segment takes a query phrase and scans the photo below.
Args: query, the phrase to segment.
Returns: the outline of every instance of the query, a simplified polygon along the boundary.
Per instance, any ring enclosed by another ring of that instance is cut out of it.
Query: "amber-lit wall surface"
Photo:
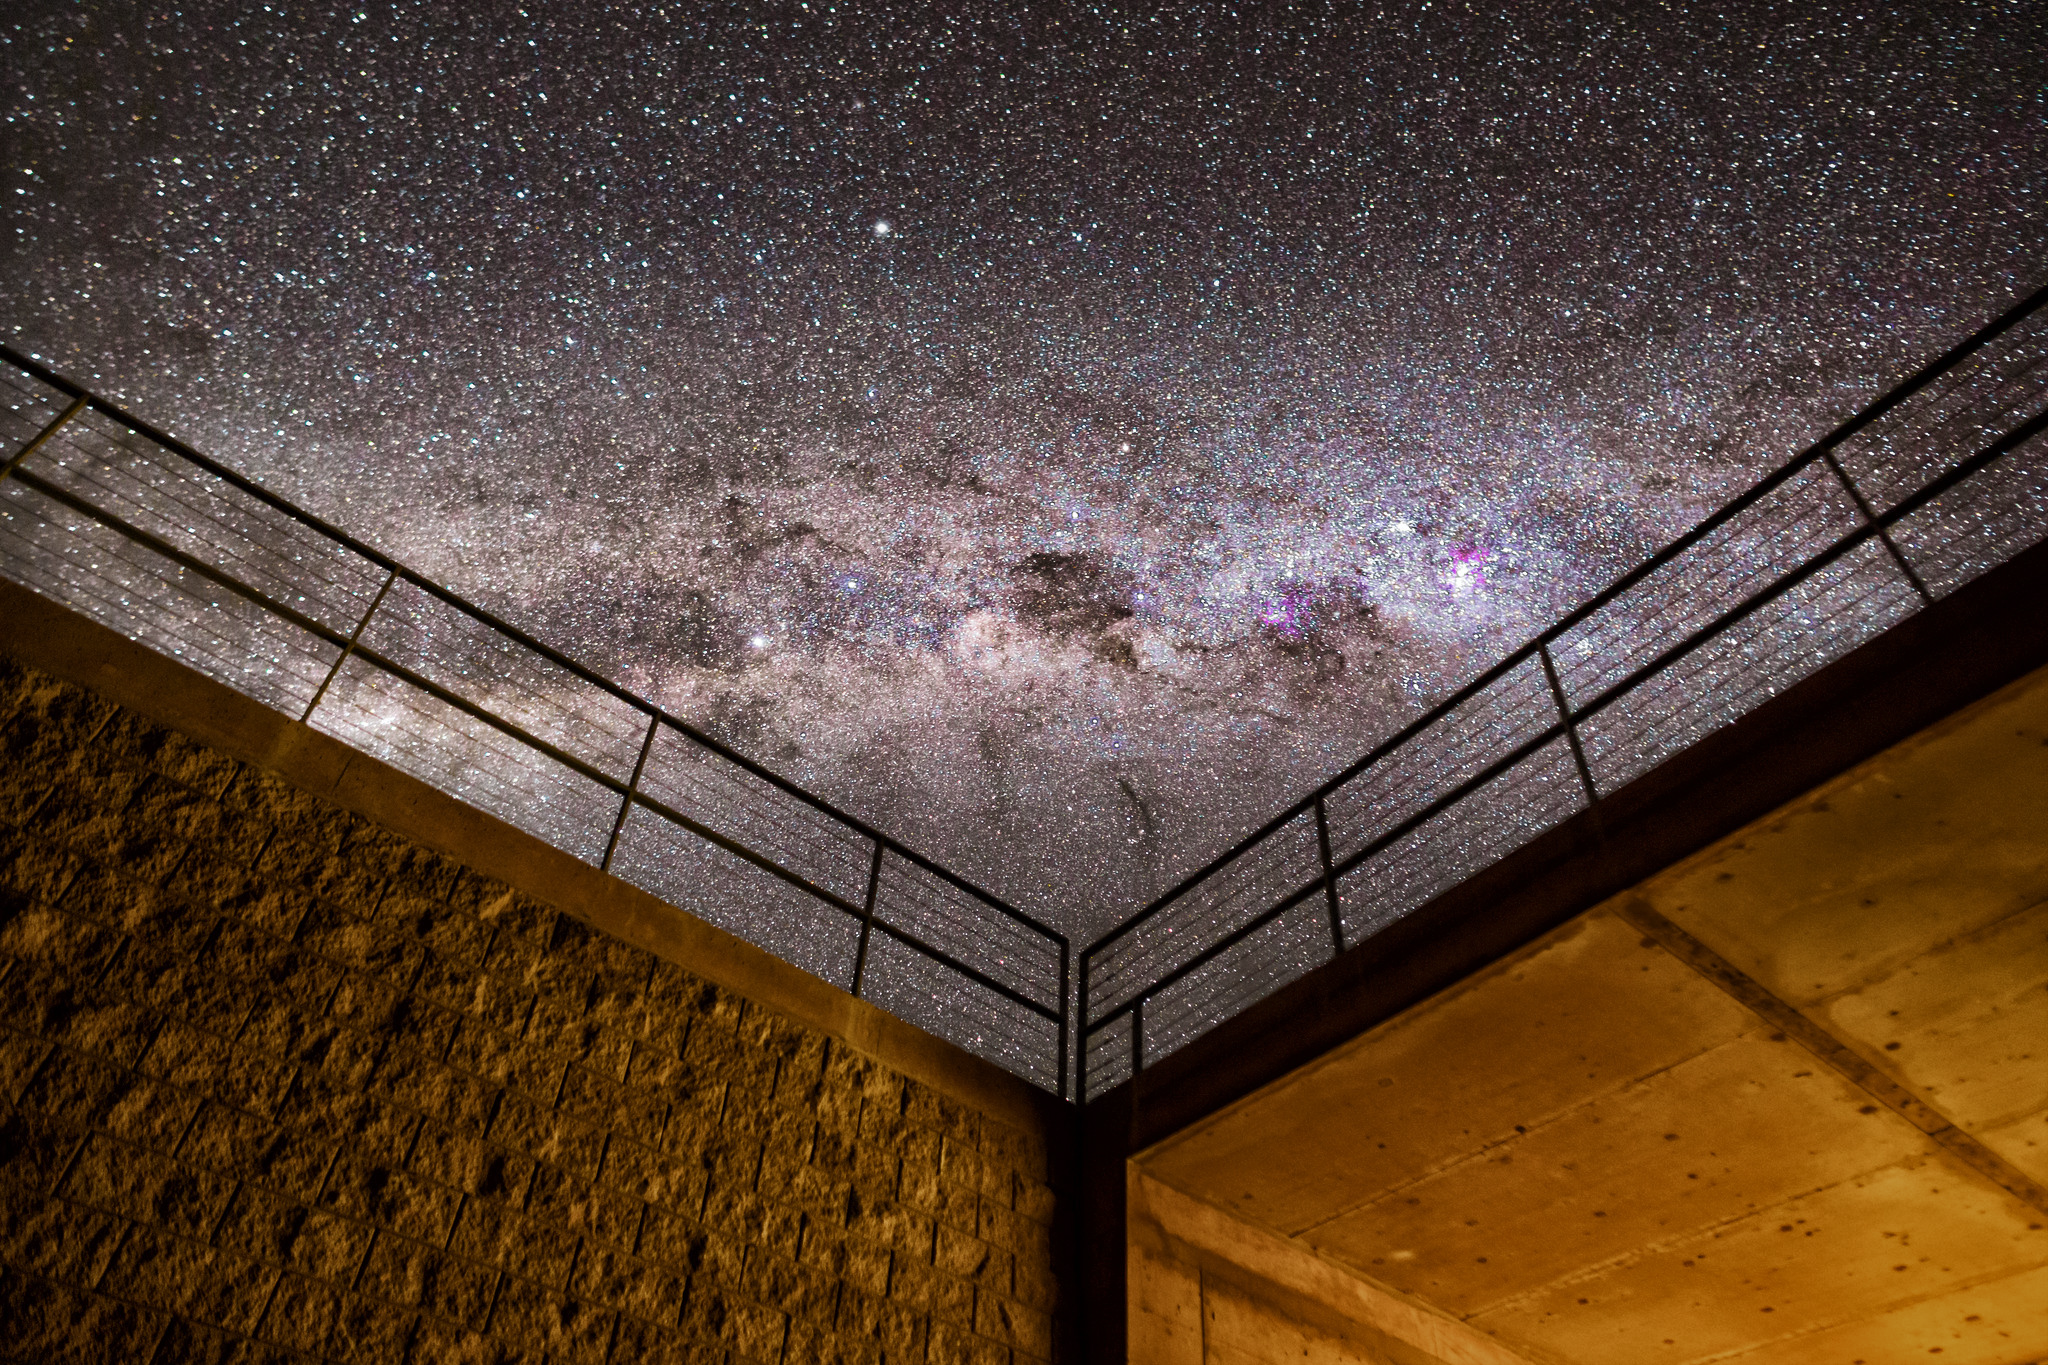
[[[769,1007],[243,760],[0,652],[0,1355],[8,1359],[481,1361],[1024,1362],[1050,1358],[1054,1301],[1047,1134],[1017,1097],[908,1075],[822,1027]]]
[[[2048,1356],[2048,668],[2009,684],[1134,1158],[1130,1332],[1133,1365],[1401,1360],[1403,1343],[1442,1360],[1539,1365],[1888,1365],[1931,1359],[1968,1365],[2036,1365]],[[1355,1341],[1290,1333],[1289,1280],[1350,1286]]]

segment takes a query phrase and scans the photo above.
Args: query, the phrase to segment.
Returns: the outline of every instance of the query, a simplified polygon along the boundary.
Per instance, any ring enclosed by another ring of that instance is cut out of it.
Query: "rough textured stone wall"
[[[1022,1362],[1051,1356],[1051,1196],[1044,1145],[806,1029],[266,775],[0,655],[0,1323],[7,1359],[487,1361]]]

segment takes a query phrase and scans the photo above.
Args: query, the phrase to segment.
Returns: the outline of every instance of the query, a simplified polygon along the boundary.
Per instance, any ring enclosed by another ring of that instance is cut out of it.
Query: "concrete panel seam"
[[[1617,908],[1622,917],[1695,972],[1773,1026],[1879,1104],[1900,1116],[1975,1172],[2048,1217],[2048,1188],[2033,1180],[1859,1053],[1638,897],[1630,897]]]

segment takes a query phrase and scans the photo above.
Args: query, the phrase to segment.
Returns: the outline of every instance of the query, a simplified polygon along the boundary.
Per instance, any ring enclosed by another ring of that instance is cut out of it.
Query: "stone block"
[[[289,996],[265,992],[248,1014],[234,1040],[235,1047],[264,1054],[275,1062],[321,1068],[335,1084],[352,1090],[364,1085],[372,1074],[381,1042],[370,1032],[347,1028],[311,1009],[299,1007]]]
[[[772,1092],[776,1065],[775,1058],[761,1049],[750,1045],[724,1030],[712,1028],[693,1028],[686,1039],[683,1054],[684,1059],[701,1067],[707,1072],[720,1076],[729,1087],[743,1087],[764,1102]]]
[[[58,1192],[64,1197],[185,1237],[203,1237],[223,1209],[233,1186],[223,1178],[166,1157],[95,1135],[80,1150]]]
[[[979,1143],[981,1152],[996,1166],[1042,1184],[1050,1180],[1049,1153],[1044,1139],[1039,1135],[1028,1133],[997,1121],[984,1118]]]
[[[460,967],[481,969],[494,929],[476,916],[456,909],[423,890],[402,882],[394,884],[379,904],[377,917],[394,933],[418,942],[435,956]]]
[[[474,913],[494,931],[483,963],[488,969],[528,981],[538,970],[547,952],[556,913],[553,908],[529,896],[511,892],[499,892],[495,897],[474,902]],[[459,906],[464,905],[458,884],[457,893],[451,900]]]
[[[124,809],[124,817],[136,826],[153,830],[187,844],[221,845],[233,825],[217,800],[159,775],[152,774],[145,777]]]
[[[777,1362],[781,1360],[788,1333],[788,1319],[778,1311],[735,1296],[728,1300],[722,1338],[740,1359],[761,1362]]]
[[[722,1146],[728,1139],[723,1117],[727,1096],[724,1084],[693,1065],[688,1067],[689,1084],[669,1087],[666,1092],[672,1104],[660,1141],[661,1146],[672,1152],[704,1158]]]
[[[84,1365],[88,1362],[149,1360],[167,1323],[167,1315],[104,1296],[10,1270],[0,1272],[0,1359],[34,1361],[41,1365]]]
[[[146,721],[132,713],[108,708],[108,719],[91,744],[94,753],[111,766],[136,769],[166,777],[212,802],[218,802],[241,770],[241,764],[170,729]]]
[[[358,1293],[384,1302],[420,1310],[461,1328],[479,1328],[491,1304],[499,1272],[399,1237],[380,1234],[369,1251],[356,1284]]]
[[[369,1247],[372,1229],[246,1185],[238,1193],[213,1237],[215,1244],[249,1258],[321,1280],[344,1283],[352,1278]]]
[[[49,770],[44,780],[47,789],[44,799],[34,808],[32,820],[37,835],[64,843],[89,856],[118,851],[121,826],[119,813],[145,781],[142,774],[110,772],[86,766],[69,764]],[[144,880],[162,880],[161,853],[145,858],[155,875],[144,875]],[[101,859],[119,864],[119,857]]]
[[[614,1130],[642,1143],[653,1144],[658,1140],[667,1115],[667,1102],[656,1094],[627,1086],[615,1076],[583,1065],[570,1065],[556,1100],[559,1111]]]
[[[125,1069],[86,1053],[61,1048],[51,1051],[21,1092],[20,1105],[77,1127],[102,1127],[101,1118],[127,1086]]]
[[[248,870],[249,860],[220,855],[188,857],[167,881],[166,889],[214,912],[277,938],[289,939],[316,905],[312,897],[292,886],[257,877]]]
[[[98,981],[83,985],[70,971],[45,964],[15,963],[9,971],[0,1008],[10,1021],[27,1032],[39,1034],[44,1041],[58,1043],[106,1058],[123,1066],[134,1066],[160,1026],[157,1014],[106,984],[130,955],[125,952],[115,959],[114,969],[101,973]]]
[[[886,1245],[912,1259],[929,1264],[933,1254],[936,1224],[930,1216],[894,1200],[870,1201],[855,1191],[849,1195],[847,1210],[847,1226],[850,1233],[872,1242]]]
[[[1051,1187],[1027,1176],[1013,1173],[1010,1204],[1019,1215],[1041,1225],[1050,1226],[1055,1214],[1055,1194]]]
[[[1012,1254],[942,1223],[937,1230],[934,1265],[945,1273],[981,1284],[993,1284],[1006,1291],[1011,1283]]]
[[[81,1206],[43,1198],[41,1190],[0,1181],[0,1262],[38,1275],[75,1284],[96,1283],[133,1225],[129,1221]]]
[[[498,975],[430,950],[413,985],[416,992],[484,1027],[510,1035],[518,1035],[526,1030],[536,1000],[532,992]]]
[[[938,1360],[944,1357],[927,1356],[931,1335],[929,1317],[902,1303],[878,1298],[848,1286],[842,1290],[836,1323],[843,1338],[855,1342],[865,1341],[878,1344],[885,1360]]]
[[[426,949],[415,942],[385,932],[372,921],[334,905],[322,903],[300,925],[299,941],[306,949],[332,961],[379,977],[393,986],[408,987],[424,961]]]
[[[287,1273],[281,1278],[258,1330],[260,1338],[293,1351],[329,1356],[337,1337],[343,1302],[343,1293],[332,1286]]]
[[[697,1221],[656,1208],[646,1208],[633,1249],[641,1259],[684,1274],[697,1270],[704,1262],[709,1246],[708,1234]]]
[[[358,1029],[373,1032],[383,1031],[396,1016],[405,995],[405,990],[378,976],[355,970],[337,969],[335,987],[325,1002],[326,1011],[336,1020]],[[305,1002],[310,1009],[318,1002]]]
[[[985,1291],[978,1295],[974,1328],[978,1336],[1007,1345],[1023,1355],[1040,1360],[1049,1360],[1052,1353],[1052,1323],[1048,1314],[1006,1297]]]
[[[636,1143],[615,1134],[608,1146],[599,1184],[622,1192],[639,1201],[654,1204],[679,1213],[693,1214],[703,1208],[709,1177],[701,1163]]]
[[[87,1137],[84,1131],[58,1119],[30,1110],[14,1110],[0,1116],[0,1179],[10,1198],[28,1202],[48,1193]]]
[[[110,813],[92,826],[75,832],[70,838],[72,846],[98,863],[119,868],[126,876],[143,883],[162,885],[169,880],[190,849],[189,845],[167,833],[143,826],[129,826],[124,815]]]
[[[537,1165],[525,1204],[526,1212],[576,1237],[587,1237],[617,1249],[631,1251],[650,1206],[614,1187],[577,1181],[555,1166]],[[693,1207],[682,1212],[695,1214]]]
[[[239,1050],[223,1039],[172,1020],[159,1031],[138,1065],[142,1073],[191,1093],[200,1094],[252,1114],[268,1116],[274,1112],[293,1082],[293,1071],[289,1063],[274,1061],[256,1052]]]
[[[402,1359],[410,1343],[417,1319],[415,1314],[360,1294],[350,1294],[342,1299],[339,1312],[333,1324],[333,1335],[321,1348],[328,1356],[365,1365],[378,1365]]]
[[[489,1144],[478,1136],[429,1120],[423,1120],[409,1156],[409,1169],[426,1180],[479,1198],[505,1201],[517,1206],[525,1199],[535,1163],[529,1157]]]
[[[601,1365],[609,1348],[616,1315],[601,1306],[573,1298],[525,1280],[507,1278],[491,1316],[491,1335],[531,1350],[545,1352],[550,1361],[574,1362]]]
[[[129,933],[146,932],[148,944],[173,959],[199,953],[213,931],[215,916],[209,909],[167,887],[137,879],[124,869],[87,861],[66,890],[61,901],[62,908],[85,917],[98,924]]]
[[[402,1165],[421,1117],[383,1096],[355,1091],[334,1083],[327,1073],[301,1070],[275,1116],[298,1133],[348,1142],[358,1156],[388,1165]]]
[[[63,843],[6,826],[0,826],[0,907],[10,912],[29,905],[55,906],[86,862]]]
[[[868,1199],[877,1201],[899,1197],[902,1188],[900,1160],[891,1148],[864,1144],[855,1150],[850,1183]]]
[[[739,1286],[743,1294],[754,1302],[772,1307],[793,1319],[829,1324],[836,1304],[838,1280],[829,1273],[794,1260],[763,1253],[756,1249],[748,1253]]]
[[[211,1247],[201,1242],[138,1226],[123,1245],[98,1287],[104,1292],[232,1332],[247,1333],[253,1329],[279,1277],[279,1271],[233,1250]]]
[[[87,974],[107,960],[119,945],[119,935],[83,917],[40,906],[24,910],[0,926],[0,954],[60,966],[73,972]]]
[[[1012,1291],[1014,1297],[1031,1308],[1050,1314],[1058,1304],[1058,1287],[1050,1260],[1041,1262],[1019,1259],[1014,1261]]]
[[[0,1102],[9,1103],[16,1102],[31,1077],[51,1050],[50,1044],[30,1034],[8,1030],[0,1033]],[[0,992],[6,991],[10,984],[0,972]]]
[[[959,1365],[1012,1365],[1010,1352],[1007,1346],[974,1334],[970,1328],[952,1321],[940,1319],[932,1322],[929,1348],[932,1359],[955,1362]]]
[[[475,914],[475,907],[458,902],[454,893],[465,870],[441,854],[379,827],[365,826],[357,831],[347,845],[347,853],[390,883],[431,899],[448,901],[459,909]]]
[[[651,1325],[672,1326],[678,1321],[687,1283],[685,1276],[612,1248],[589,1244],[579,1256],[569,1284],[569,1293],[581,1301],[597,1304]]]
[[[1013,1253],[1021,1261],[1050,1262],[1052,1253],[1049,1227],[1026,1218],[1014,1211],[984,1201],[980,1209],[979,1234],[984,1240]]]
[[[555,1087],[553,1072],[547,1069],[544,1058],[515,1039],[510,1033],[490,1027],[472,1018],[460,1022],[443,1060],[457,1069],[499,1086],[507,1086],[531,1096],[544,1086],[551,1093]]]
[[[898,1259],[893,1266],[888,1295],[889,1301],[939,1320],[969,1325],[973,1319],[976,1287],[973,1283],[946,1273],[927,1263]]]
[[[511,1344],[481,1331],[458,1327],[423,1315],[417,1320],[404,1365],[441,1365],[445,1362],[458,1362],[462,1365],[542,1365],[544,1353]]]
[[[595,1180],[603,1145],[603,1132],[591,1125],[556,1114],[549,1107],[520,1091],[507,1089],[487,1130],[490,1140],[565,1171],[571,1178],[586,1184]]]
[[[557,1289],[565,1285],[579,1242],[545,1223],[502,1204],[471,1199],[464,1204],[448,1249],[457,1255]]]
[[[631,1033],[607,1027],[601,1020],[591,1017],[585,996],[579,991],[565,991],[541,987],[527,1025],[525,1040],[532,1046],[546,1050],[558,1060],[579,1063],[614,1079],[623,1079],[630,1060],[634,1039]]]
[[[403,1170],[365,1158],[350,1149],[336,1159],[318,1199],[321,1207],[432,1245],[445,1245],[462,1196],[425,1182]]]
[[[370,1092],[454,1126],[481,1132],[492,1120],[493,1111],[501,1107],[500,1092],[480,1079],[431,1058],[424,1053],[395,1043],[385,1046],[373,1074]]]
[[[611,1358],[616,1362],[631,1362],[636,1365],[690,1365],[705,1358],[696,1351],[674,1330],[629,1317],[620,1316]]]
[[[1011,1192],[1009,1172],[963,1141],[948,1137],[941,1143],[940,1174],[943,1180],[972,1189],[985,1200],[1008,1206]]]

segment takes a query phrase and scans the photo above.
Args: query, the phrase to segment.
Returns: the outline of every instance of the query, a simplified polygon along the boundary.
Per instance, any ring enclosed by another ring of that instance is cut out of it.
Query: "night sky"
[[[1068,8],[450,6],[63,5],[27,0],[2,21],[7,184],[0,334],[1070,930],[1105,928],[1629,565],[2038,280],[2048,228],[2048,4],[1500,6]]]

